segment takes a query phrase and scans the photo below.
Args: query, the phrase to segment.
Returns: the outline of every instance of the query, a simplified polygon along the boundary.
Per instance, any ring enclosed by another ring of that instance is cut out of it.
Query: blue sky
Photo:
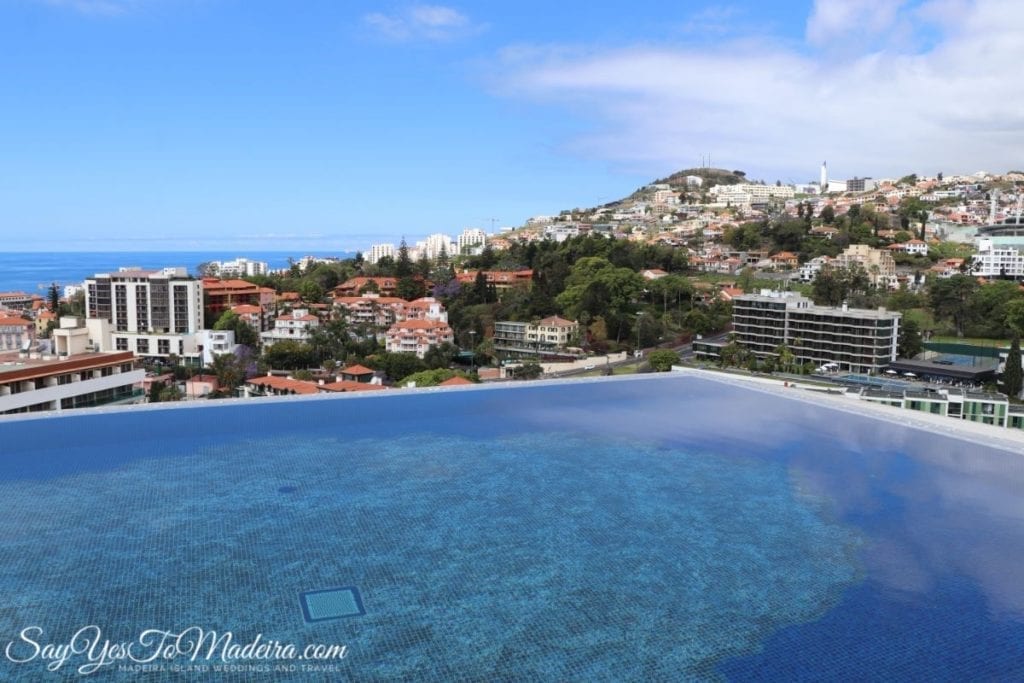
[[[365,248],[373,242],[494,225],[519,225],[531,215],[610,201],[657,177],[694,165],[708,152],[714,163],[769,180],[811,180],[826,158],[835,177],[1009,170],[1024,143],[1019,68],[1024,53],[1024,13],[1016,0],[812,0],[784,3],[628,2],[409,3],[233,0],[1,0],[0,13],[0,236],[6,249],[291,249],[322,252]]]

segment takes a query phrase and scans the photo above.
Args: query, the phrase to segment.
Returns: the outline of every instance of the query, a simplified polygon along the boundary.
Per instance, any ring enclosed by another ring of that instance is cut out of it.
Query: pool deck
[[[675,367],[673,371],[675,375],[688,375],[763,392],[782,397],[828,407],[848,413],[872,417],[893,423],[985,446],[999,448],[1024,455],[1024,430],[1006,428],[879,404],[850,397],[844,394],[830,393],[819,386],[764,376],[728,374],[700,369]]]

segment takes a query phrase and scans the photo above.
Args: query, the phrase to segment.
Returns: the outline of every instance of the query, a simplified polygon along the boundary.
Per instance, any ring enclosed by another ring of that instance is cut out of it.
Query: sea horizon
[[[287,268],[289,257],[297,260],[305,256],[352,258],[356,252],[304,250],[299,251],[275,250],[212,250],[110,250],[88,251],[22,251],[6,250],[0,253],[0,292],[20,292],[44,294],[52,282],[62,288],[68,285],[80,285],[87,278],[100,273],[114,271],[121,267],[136,266],[143,268],[184,267],[194,276],[199,264],[209,261],[226,261],[244,257],[251,260],[267,262],[270,269]]]

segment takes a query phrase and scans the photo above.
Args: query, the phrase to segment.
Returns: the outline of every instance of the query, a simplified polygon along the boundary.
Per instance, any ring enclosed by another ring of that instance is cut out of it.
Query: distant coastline
[[[199,263],[214,260],[231,260],[238,257],[267,262],[271,269],[287,268],[289,257],[297,260],[307,255],[327,257],[350,258],[354,256],[353,252],[282,251],[240,250],[205,250],[201,251],[170,251],[22,252],[0,252],[0,292],[19,291],[44,294],[50,283],[55,282],[62,288],[67,285],[81,284],[84,279],[98,273],[114,270],[122,266],[136,266],[147,268],[182,266],[194,275]]]

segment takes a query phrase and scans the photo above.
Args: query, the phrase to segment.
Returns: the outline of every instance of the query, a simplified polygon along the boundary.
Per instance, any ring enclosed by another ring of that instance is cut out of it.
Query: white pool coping
[[[386,391],[329,393],[310,395],[277,396],[217,399],[198,399],[189,401],[112,406],[0,416],[0,427],[7,423],[65,417],[175,410],[211,409],[284,403],[291,404],[312,401],[381,400],[420,394],[527,389],[532,387],[573,384],[624,382],[664,381],[692,377],[769,394],[847,413],[875,419],[984,446],[1024,454],[1024,430],[1005,428],[883,405],[842,395],[826,393],[821,385],[807,384],[766,376],[742,375],[702,369],[675,367],[672,372],[579,378],[564,378],[523,381],[509,381],[448,387],[406,388]]]

